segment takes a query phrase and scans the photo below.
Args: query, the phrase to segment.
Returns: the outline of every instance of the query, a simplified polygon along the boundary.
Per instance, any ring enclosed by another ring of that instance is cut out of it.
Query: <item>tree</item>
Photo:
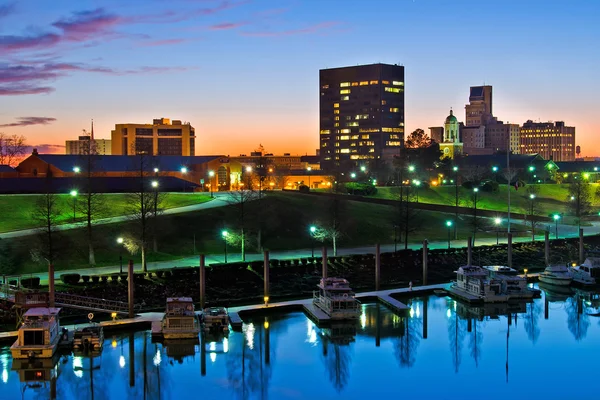
[[[539,202],[536,200],[539,190],[538,186],[534,185],[528,185],[525,195],[526,200],[529,202],[526,213],[527,219],[531,228],[532,236],[532,241],[535,241],[535,230],[537,225],[539,225],[539,222],[536,217],[540,214],[541,208]]]
[[[39,248],[33,249],[31,254],[34,261],[41,261],[45,260],[49,265],[55,263],[57,247],[55,230],[58,224],[58,220],[61,215],[61,210],[57,195],[54,192],[53,177],[48,165],[45,181],[45,193],[37,197],[31,216],[32,220],[39,226],[39,237],[41,244]]]
[[[98,174],[97,168],[98,162],[98,154],[95,143],[87,132],[83,129],[83,134],[88,136],[87,145],[83,150],[80,156],[80,176],[79,180],[82,186],[80,192],[84,197],[83,201],[77,202],[80,214],[84,216],[86,223],[86,236],[88,247],[88,261],[90,266],[96,266],[94,247],[93,244],[93,226],[95,222],[103,213],[106,207],[106,203],[104,195],[98,191],[94,184],[96,178]]]
[[[405,145],[406,148],[425,148],[430,146],[433,142],[431,138],[421,129],[417,129],[409,134],[406,140]]]
[[[0,132],[0,165],[6,165],[15,166],[25,154],[27,149],[26,138],[21,135],[7,135]]]
[[[332,243],[333,251],[333,255],[337,257],[337,244],[342,235],[341,221],[345,212],[345,207],[346,203],[340,199],[339,195],[336,193],[329,201],[326,211],[327,214],[325,218],[317,223],[318,225],[315,231],[311,234],[315,240],[325,243],[330,242]]]
[[[135,191],[127,194],[127,203],[126,210],[130,220],[134,223],[134,232],[132,235],[132,247],[138,248],[141,253],[141,259],[143,272],[147,272],[147,259],[146,255],[151,224],[153,218],[156,214],[155,210],[159,207],[158,201],[160,200],[152,189],[151,176],[152,176],[150,158],[148,155],[140,154],[131,157],[134,164],[134,168],[137,173],[136,178]]]
[[[238,186],[238,190],[231,190],[228,194],[226,201],[237,209],[237,227],[231,232],[229,232],[225,239],[227,243],[240,248],[242,261],[246,261],[246,247],[248,242],[249,224],[249,216],[247,212],[247,203],[253,200],[257,197],[254,191],[250,189],[244,189],[244,187],[251,187],[251,185]]]
[[[394,343],[394,353],[401,368],[410,368],[415,365],[417,352],[421,340],[420,329],[421,331],[422,320],[412,317],[401,318],[401,326],[402,332],[399,338]]]
[[[584,219],[591,213],[591,191],[589,183],[586,182],[581,179],[574,180],[569,186],[567,201],[567,208],[574,217],[579,229]]]
[[[0,275],[10,275],[16,272],[16,265],[18,261],[16,256],[11,245],[7,242],[0,239]]]
[[[406,154],[404,152],[393,160],[397,176],[395,192],[398,197],[398,206],[395,220],[398,222],[395,225],[399,228],[401,239],[404,238],[404,248],[408,249],[408,242],[409,234],[417,230],[419,222],[419,211],[412,206],[412,202],[415,198],[410,185],[404,185],[405,180],[405,176],[413,166],[408,166]]]

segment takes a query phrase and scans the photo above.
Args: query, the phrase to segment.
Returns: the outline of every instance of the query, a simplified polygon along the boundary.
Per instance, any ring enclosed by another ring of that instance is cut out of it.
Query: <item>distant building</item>
[[[195,156],[195,129],[188,123],[183,123],[179,120],[171,120],[167,118],[161,118],[159,119],[154,119],[152,124],[116,124],[115,129],[111,131],[112,147],[112,155],[125,155],[146,154],[150,155]]]
[[[492,110],[493,103],[492,100],[492,86],[486,85],[488,86],[476,86],[470,88],[469,104],[465,105],[466,117],[466,126],[477,126],[486,125],[493,115]]]
[[[450,110],[450,115],[446,118],[443,133],[443,137],[441,142],[439,145],[442,152],[442,157],[453,159],[458,155],[463,154],[463,144],[460,138],[460,125],[452,110]]]
[[[537,123],[529,120],[522,125],[521,130],[520,145],[522,153],[537,153],[546,159],[551,159],[554,161],[575,161],[575,127],[566,127],[564,122],[558,121],[554,123],[550,122],[545,122]]]
[[[378,163],[385,151],[391,149],[398,154],[404,139],[404,66],[381,64],[372,64],[320,70],[320,146],[321,168],[325,170],[331,170],[338,167],[349,169],[361,164]]]
[[[87,154],[90,148],[94,149],[95,154],[102,155],[111,155],[112,148],[111,147],[111,140],[105,139],[91,139],[90,136],[79,136],[77,140],[67,140],[65,143],[66,151],[66,155]]]
[[[485,125],[485,147],[492,150],[492,152],[506,152],[509,141],[510,141],[510,149],[513,154],[521,154],[520,141],[520,128],[518,124],[503,123],[502,121],[498,121],[494,118],[491,122]],[[532,153],[528,152],[530,154],[534,154]]]
[[[430,133],[430,138],[437,143],[441,143],[443,140],[444,132],[444,128],[442,127],[429,127]]]

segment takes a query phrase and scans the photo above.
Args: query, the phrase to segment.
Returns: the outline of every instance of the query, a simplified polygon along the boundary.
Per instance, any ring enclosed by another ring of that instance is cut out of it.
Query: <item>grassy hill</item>
[[[36,228],[34,221],[30,219],[35,207],[36,202],[40,195],[0,195],[0,233],[31,228]],[[191,205],[200,203],[210,201],[210,196],[206,193],[171,193],[166,195],[163,207],[167,209]],[[105,194],[106,202],[105,212],[97,218],[106,218],[120,216],[125,214],[127,199],[127,194]],[[73,222],[73,197],[68,194],[58,194],[58,199],[61,215],[59,219],[59,224],[69,223]],[[76,214],[76,221],[81,221],[84,217]],[[83,196],[79,196],[78,201],[83,201]]]
[[[274,192],[259,201],[253,201],[245,204],[246,226],[250,241],[247,252],[256,252],[257,227],[262,226],[261,235],[264,249],[273,250],[287,250],[309,248],[313,245],[320,246],[307,234],[310,224],[320,225],[327,221],[333,202],[327,198],[300,194],[296,192],[288,193]],[[149,261],[177,259],[199,253],[210,254],[222,254],[224,245],[220,232],[224,229],[233,231],[240,227],[239,208],[233,205],[185,213],[159,216],[158,253],[149,253]],[[395,207],[368,203],[341,200],[339,210],[343,233],[337,244],[341,247],[372,245],[378,243],[394,243],[394,222],[396,211]],[[116,243],[116,238],[134,232],[136,228],[131,222],[98,225],[94,228],[96,265],[117,265],[121,249]],[[57,232],[56,240],[59,244],[59,259],[55,264],[57,270],[87,267],[87,247],[83,228]],[[426,238],[430,240],[447,240],[445,221],[453,216],[441,213],[422,211],[418,215],[418,231],[408,236],[411,243],[421,242]],[[46,266],[32,260],[30,251],[40,246],[39,238],[34,236],[3,240],[18,261],[18,270],[25,273],[44,270]],[[467,221],[458,225],[459,237],[465,238],[471,234]],[[478,237],[495,236],[494,231],[478,233]],[[229,251],[240,252],[237,248],[230,246]],[[139,263],[139,254],[132,256]],[[131,257],[123,252],[124,258]]]

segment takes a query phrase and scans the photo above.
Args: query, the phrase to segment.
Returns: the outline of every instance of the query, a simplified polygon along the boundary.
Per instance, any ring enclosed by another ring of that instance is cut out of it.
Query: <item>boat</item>
[[[98,352],[102,350],[104,339],[103,330],[102,326],[98,325],[92,325],[77,329],[74,333],[73,342],[73,346],[75,350],[83,351],[87,351]]]
[[[472,301],[495,302],[502,302],[517,299],[531,299],[539,296],[540,291],[535,289],[531,289],[527,287],[527,282],[524,278],[514,275],[505,275],[477,266],[463,266],[456,271],[458,280],[449,287],[449,291],[459,297]],[[490,271],[493,276],[490,276]]]
[[[550,302],[564,302],[568,300],[575,293],[571,287],[567,286],[559,286],[551,284],[546,284],[541,281],[538,285],[540,289],[542,289],[545,293],[545,298]]]
[[[594,285],[597,283],[597,279],[600,278],[600,257],[588,257],[583,264],[579,265],[572,266],[568,268],[573,277],[573,283],[584,285]]]
[[[318,291],[313,292],[313,304],[317,307],[325,312],[331,319],[335,320],[358,319],[361,313],[360,302],[355,298],[355,294],[350,287],[347,279],[332,277],[321,279],[318,285]]]
[[[518,275],[518,271],[508,266],[495,265],[493,266],[483,266],[482,268],[488,271],[489,276],[493,278],[497,275],[508,276],[516,276]]]
[[[210,308],[205,308],[202,314],[202,320],[205,332],[222,332],[225,334],[229,334],[229,316],[227,310],[223,307],[208,307]]]
[[[11,352],[13,359],[52,358],[58,349],[61,338],[67,338],[68,333],[66,329],[61,329],[58,317],[61,308],[30,308],[24,315],[24,320],[18,331],[18,338],[11,347]]]
[[[355,341],[355,337],[357,333],[357,329],[356,322],[349,323],[345,322],[336,322],[338,323],[333,323],[326,327],[321,329],[322,336],[326,337],[330,342],[334,344],[347,345]]]
[[[573,279],[573,275],[566,266],[560,265],[554,265],[552,266],[548,266],[539,276],[539,281],[544,283],[553,285],[558,286],[568,286],[572,283]]]
[[[160,333],[163,339],[178,339],[197,338],[200,331],[200,326],[195,313],[193,301],[191,297],[178,297],[176,298],[167,298],[166,312],[161,322]]]

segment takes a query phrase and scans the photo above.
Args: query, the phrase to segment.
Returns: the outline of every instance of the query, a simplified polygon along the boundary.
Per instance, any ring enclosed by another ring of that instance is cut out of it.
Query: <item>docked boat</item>
[[[73,346],[75,350],[84,351],[98,352],[102,350],[104,339],[103,330],[102,326],[98,325],[92,325],[77,329],[74,333],[73,342]]]
[[[575,292],[571,287],[567,286],[559,286],[540,282],[538,285],[539,288],[544,291],[546,300],[550,302],[564,302],[568,300]]]
[[[584,285],[595,285],[600,277],[600,257],[588,257],[582,265],[578,265],[567,268],[573,277],[573,283]]]
[[[572,283],[573,279],[573,275],[566,266],[560,265],[555,265],[553,266],[548,266],[539,276],[539,281],[544,283],[553,285],[558,286],[568,286]]]
[[[517,299],[531,299],[540,295],[538,290],[528,288],[526,280],[524,278],[514,275],[505,275],[495,272],[490,273],[490,270],[477,266],[463,266],[456,271],[457,275],[457,281],[450,288],[451,293],[468,300],[474,301],[493,302],[502,302]]]
[[[178,298],[167,298],[166,312],[161,322],[160,331],[163,339],[176,339],[197,338],[200,331],[200,326],[195,313],[193,301],[190,297],[180,297]]]
[[[360,304],[346,279],[333,277],[331,278],[323,278],[318,285],[318,291],[313,292],[313,304],[317,307],[325,312],[332,320],[358,319],[361,313]]]
[[[58,349],[61,338],[67,335],[66,329],[61,330],[58,317],[61,308],[30,308],[24,315],[24,320],[18,331],[18,338],[11,347],[11,352],[13,359],[52,358]]]
[[[495,265],[493,266],[483,266],[482,268],[488,271],[489,276],[493,278],[497,275],[508,276],[516,276],[518,275],[518,271],[508,266]]]
[[[225,334],[229,334],[229,316],[227,310],[223,307],[212,307],[208,308],[205,308],[202,314],[202,320],[205,333],[206,332],[221,332]]]

